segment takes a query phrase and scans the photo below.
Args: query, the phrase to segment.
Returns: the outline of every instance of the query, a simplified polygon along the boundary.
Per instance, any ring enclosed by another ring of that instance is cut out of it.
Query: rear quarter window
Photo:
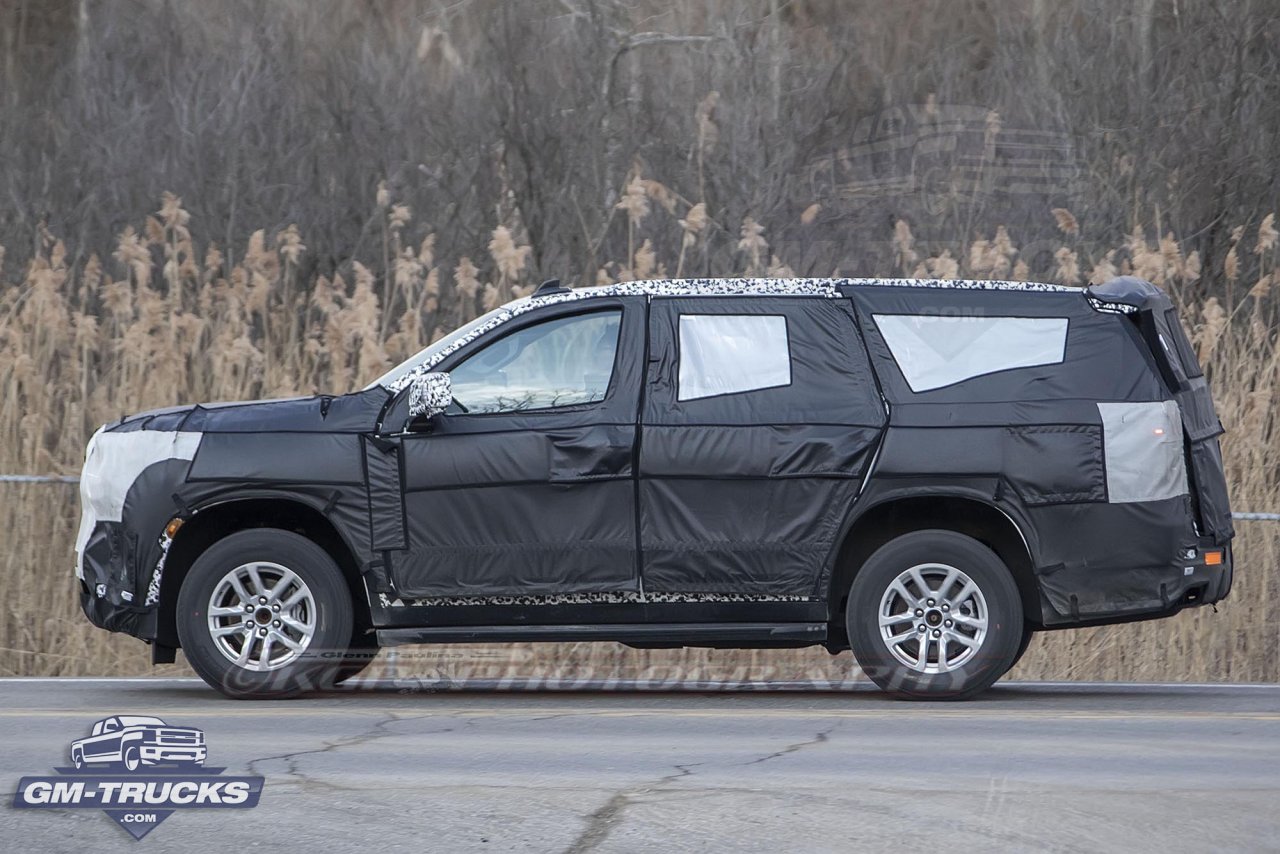
[[[1012,369],[1058,364],[1064,362],[1068,324],[1067,318],[996,316],[873,314],[873,320],[912,392],[918,393],[946,387],[973,378]]]

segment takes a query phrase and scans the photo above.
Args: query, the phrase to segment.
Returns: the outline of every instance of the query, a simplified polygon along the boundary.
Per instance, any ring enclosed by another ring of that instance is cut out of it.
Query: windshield
[[[509,311],[509,307],[499,307],[466,324],[431,344],[416,354],[390,370],[365,388],[368,389],[377,386],[393,388],[399,380],[421,365],[429,363],[452,346],[503,313]]]
[[[155,717],[143,716],[119,716],[118,720],[121,722],[122,726],[153,725],[165,725],[163,720]]]

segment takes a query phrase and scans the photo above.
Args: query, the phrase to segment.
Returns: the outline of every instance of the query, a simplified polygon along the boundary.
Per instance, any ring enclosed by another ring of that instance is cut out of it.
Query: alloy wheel
[[[246,670],[261,672],[279,669],[298,659],[309,646],[316,631],[317,608],[313,595],[306,583],[293,571],[277,563],[259,561],[239,565],[225,574],[215,587],[208,604],[208,630],[216,648],[226,659]]]
[[[932,674],[946,673],[964,665],[978,654],[987,635],[989,612],[986,600],[980,588],[966,573],[955,567],[940,563],[926,563],[913,566],[899,574],[888,586],[881,599],[878,615],[879,634],[887,649],[898,662],[919,673]]]

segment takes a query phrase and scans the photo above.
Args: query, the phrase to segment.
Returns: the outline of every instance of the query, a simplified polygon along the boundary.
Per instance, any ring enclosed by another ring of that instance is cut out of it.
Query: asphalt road
[[[284,702],[253,703],[225,701],[195,680],[24,680],[0,679],[0,849],[29,851],[412,852],[503,851],[827,851],[966,852],[996,850],[1105,851],[1280,851],[1280,686],[1001,685],[976,701],[959,704],[897,703],[869,690],[669,692],[398,691],[395,685]],[[210,765],[265,777],[260,807],[248,811],[191,810],[175,814],[138,842],[98,810],[16,810],[9,807],[19,778],[66,764],[67,745],[100,717],[120,713],[151,714],[206,730]]]

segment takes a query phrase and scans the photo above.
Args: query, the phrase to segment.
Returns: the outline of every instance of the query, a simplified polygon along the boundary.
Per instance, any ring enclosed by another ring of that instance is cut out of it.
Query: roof
[[[894,287],[972,290],[1001,290],[1082,293],[1080,288],[1045,283],[986,280],[891,278],[794,278],[734,278],[656,279],[566,290],[529,298],[532,307],[593,297],[650,295],[655,296],[807,296],[837,298],[843,296],[840,289],[851,287]],[[525,301],[520,300],[510,304],[514,309]]]

